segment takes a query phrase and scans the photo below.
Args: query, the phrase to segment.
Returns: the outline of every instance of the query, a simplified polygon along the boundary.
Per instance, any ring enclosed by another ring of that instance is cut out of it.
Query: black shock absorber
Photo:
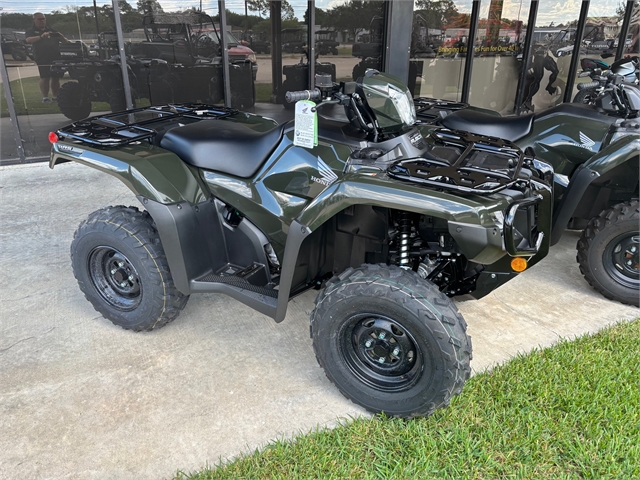
[[[402,211],[400,215],[398,228],[399,232],[399,264],[401,268],[410,269],[410,260],[409,255],[411,227],[411,219],[408,212]]]

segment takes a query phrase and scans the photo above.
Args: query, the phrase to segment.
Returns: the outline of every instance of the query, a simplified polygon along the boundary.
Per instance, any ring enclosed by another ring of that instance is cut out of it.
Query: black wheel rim
[[[397,321],[385,316],[371,313],[361,313],[351,317],[344,323],[339,338],[339,350],[343,360],[354,375],[371,388],[385,392],[395,392],[407,390],[417,382],[423,373],[425,358],[418,344],[407,328]]]
[[[603,255],[603,264],[606,271],[616,282],[628,288],[639,289],[640,281],[640,236],[639,232],[626,232],[613,239],[607,246]]]
[[[135,268],[125,255],[112,247],[104,246],[98,246],[92,250],[88,258],[88,266],[91,280],[98,293],[111,306],[121,311],[131,311],[140,305],[142,298],[142,285],[138,274]]]

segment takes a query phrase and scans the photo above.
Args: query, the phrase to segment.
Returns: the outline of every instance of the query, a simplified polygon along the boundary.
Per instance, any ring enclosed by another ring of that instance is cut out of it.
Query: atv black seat
[[[441,125],[453,130],[465,131],[485,136],[501,138],[514,142],[528,134],[533,126],[534,114],[514,117],[502,117],[489,114],[468,109],[463,109],[450,114],[440,121]]]
[[[251,177],[264,163],[280,141],[287,123],[278,126],[266,132],[257,132],[242,124],[221,120],[205,120],[169,130],[162,138],[160,146],[176,154],[185,162],[196,167],[219,172],[243,178]]]

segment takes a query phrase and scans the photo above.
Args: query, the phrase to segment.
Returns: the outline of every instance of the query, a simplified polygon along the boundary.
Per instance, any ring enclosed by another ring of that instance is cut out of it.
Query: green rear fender
[[[193,205],[204,201],[210,197],[209,189],[200,177],[197,169],[186,164],[174,154],[161,148],[148,145],[134,145],[112,150],[105,150],[57,141],[53,146],[50,161],[50,169],[60,163],[72,161],[91,167],[118,178],[137,196],[141,196],[162,204],[170,204],[186,201]]]

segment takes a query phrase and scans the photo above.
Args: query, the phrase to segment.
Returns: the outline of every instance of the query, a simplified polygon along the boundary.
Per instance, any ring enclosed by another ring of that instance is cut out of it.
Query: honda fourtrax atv
[[[622,75],[609,74],[606,78],[593,106],[578,104],[562,104],[538,114],[515,117],[502,117],[475,109],[467,104],[424,98],[416,101],[418,115],[430,130],[435,124],[452,129],[502,137],[513,142],[528,154],[539,156],[552,164],[555,174],[553,228],[551,244],[558,242],[565,228],[583,230],[577,245],[577,260],[581,271],[588,283],[607,298],[640,307],[640,208],[639,199],[640,141],[640,91],[636,86],[624,84]],[[591,88],[600,82],[578,84],[578,88]]]
[[[371,411],[402,417],[427,415],[459,393],[470,374],[471,344],[464,321],[450,297],[469,294],[479,299],[547,255],[551,228],[552,169],[506,141],[434,128],[424,136],[414,127],[415,111],[407,87],[391,76],[370,70],[359,82],[332,84],[329,76],[317,77],[321,87],[307,92],[289,92],[289,101],[311,98],[319,103],[300,101],[296,106],[297,121],[278,125],[268,119],[230,109],[198,104],[144,108],[90,118],[52,133],[51,167],[63,162],[75,161],[120,178],[134,193],[145,210],[117,205],[94,212],[78,226],[71,248],[73,270],[83,294],[104,317],[125,328],[140,331],[161,327],[176,318],[192,293],[222,292],[281,323],[291,298],[310,288],[320,289],[311,318],[311,334],[318,362],[344,395]],[[315,138],[300,139],[312,129],[318,113],[328,107],[339,110],[343,121],[322,118]]]

